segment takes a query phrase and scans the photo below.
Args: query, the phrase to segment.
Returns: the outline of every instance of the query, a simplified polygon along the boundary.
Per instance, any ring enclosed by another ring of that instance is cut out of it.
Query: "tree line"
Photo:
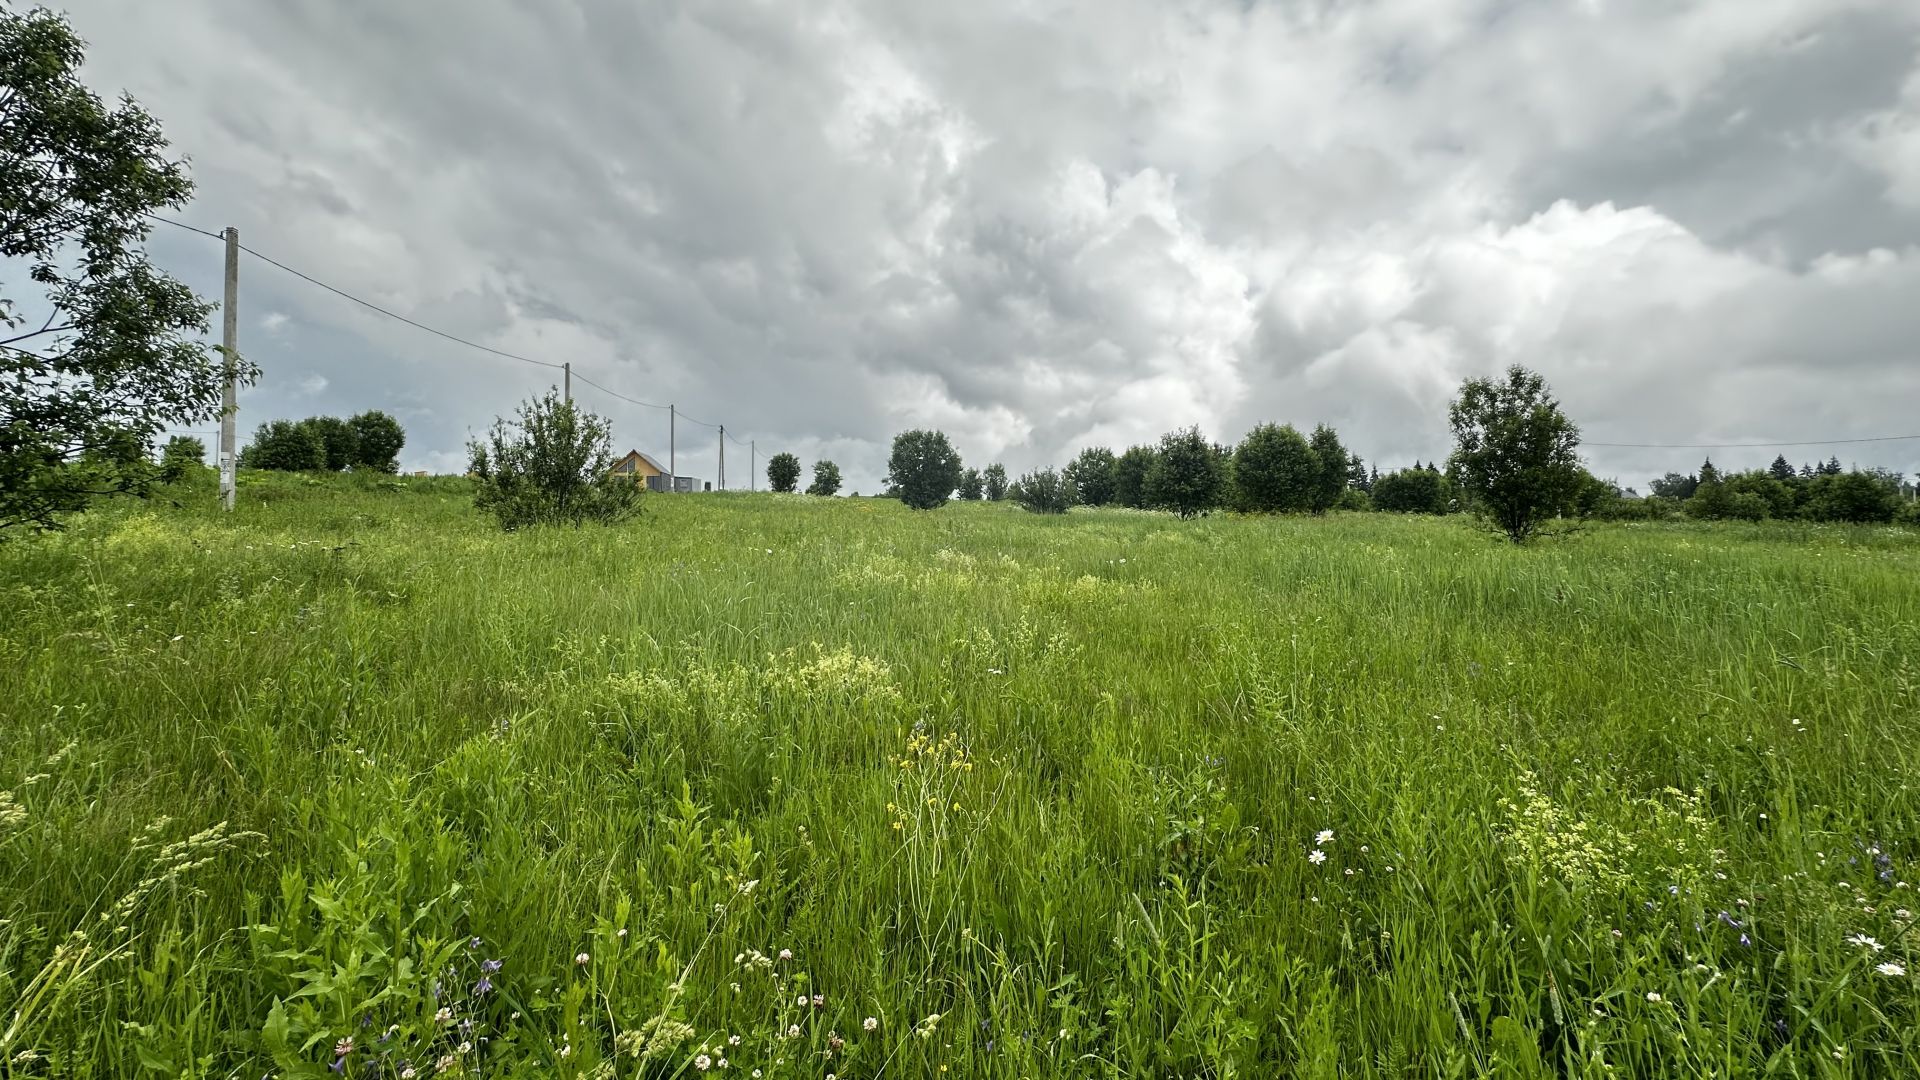
[[[1168,432],[1152,445],[1083,448],[1064,468],[1037,468],[1009,484],[1002,465],[965,470],[943,432],[915,430],[896,436],[889,461],[888,492],[917,508],[934,509],[956,494],[962,499],[1010,499],[1036,513],[1064,513],[1073,506],[1110,506],[1169,511],[1185,518],[1216,511],[1324,514],[1334,510],[1430,514],[1476,512],[1518,542],[1554,517],[1641,520],[1681,516],[1708,519],[1890,522],[1903,517],[1920,525],[1920,506],[1902,499],[1901,477],[1883,470],[1842,470],[1837,460],[1795,470],[1781,457],[1767,470],[1721,475],[1708,461],[1697,476],[1668,475],[1653,482],[1650,498],[1593,475],[1578,457],[1579,434],[1539,375],[1515,365],[1501,378],[1466,379],[1448,412],[1456,447],[1447,460],[1381,473],[1344,445],[1336,429],[1322,423],[1305,435],[1290,424],[1261,423],[1234,446],[1210,441],[1197,426]]]

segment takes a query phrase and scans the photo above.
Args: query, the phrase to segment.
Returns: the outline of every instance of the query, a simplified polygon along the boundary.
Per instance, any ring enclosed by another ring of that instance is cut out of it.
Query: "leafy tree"
[[[1221,459],[1196,426],[1164,434],[1145,477],[1145,498],[1150,505],[1170,509],[1183,518],[1191,517],[1220,505],[1223,483]]]
[[[1668,472],[1663,477],[1650,481],[1649,486],[1651,494],[1658,497],[1684,500],[1690,498],[1698,488],[1699,479],[1691,475],[1683,475],[1673,472]]]
[[[1843,472],[1821,472],[1810,485],[1806,514],[1816,520],[1833,522],[1880,523],[1893,521],[1900,508],[1899,480],[1890,474],[1854,470]]]
[[[770,490],[780,493],[791,493],[796,491],[801,470],[799,459],[791,453],[783,452],[774,455],[769,459],[766,474]]]
[[[250,443],[240,451],[238,465],[244,468],[282,471],[317,471],[326,468],[326,446],[320,431],[306,422],[278,419],[259,425]]]
[[[1381,511],[1403,513],[1440,514],[1446,512],[1446,482],[1441,475],[1423,468],[1416,468],[1397,471],[1378,476],[1373,482],[1371,495],[1374,508]]]
[[[1514,364],[1501,382],[1480,378],[1467,380],[1450,408],[1450,421],[1457,443],[1451,462],[1467,495],[1517,544],[1535,532],[1540,522],[1567,509],[1577,491],[1583,469],[1576,454],[1579,430],[1562,412],[1540,376]]]
[[[931,430],[914,430],[898,434],[893,441],[887,482],[899,488],[901,500],[914,509],[929,510],[943,506],[955,492],[961,480],[962,465],[960,457],[942,432]]]
[[[1349,488],[1364,492],[1371,491],[1371,479],[1368,469],[1360,455],[1355,453],[1350,456],[1347,470],[1346,483]]]
[[[1114,478],[1114,488],[1113,501],[1119,505],[1136,509],[1147,507],[1145,480],[1154,460],[1155,451],[1150,447],[1134,445],[1116,458],[1113,474]]]
[[[324,462],[322,468],[329,471],[343,471],[354,465],[358,457],[358,434],[347,421],[331,416],[317,416],[299,422],[312,430],[319,437],[324,449]]]
[[[1769,473],[1773,479],[1783,482],[1790,482],[1795,479],[1796,474],[1793,468],[1782,455],[1777,455],[1769,469]]]
[[[1309,507],[1315,514],[1322,514],[1333,508],[1346,486],[1349,463],[1347,450],[1342,446],[1334,429],[1323,424],[1317,426],[1308,441],[1314,453],[1317,466],[1317,474],[1309,490]]]
[[[982,475],[985,498],[990,501],[1000,501],[1005,498],[1008,492],[1008,479],[1006,471],[1001,464],[996,463],[988,465]]]
[[[1320,460],[1304,437],[1290,425],[1280,426],[1265,422],[1249,432],[1234,453],[1234,484],[1237,504],[1240,509],[1253,512],[1297,512],[1309,509],[1322,473]]]
[[[200,438],[186,435],[176,435],[168,439],[162,450],[159,463],[161,478],[168,483],[176,482],[206,468],[206,446]]]
[[[980,470],[973,468],[968,468],[963,472],[958,491],[960,499],[968,501],[977,501],[982,499],[984,491],[984,483]]]
[[[1028,511],[1038,513],[1065,514],[1076,499],[1074,484],[1070,477],[1049,467],[1024,474],[1015,485],[1019,492],[1018,501]]]
[[[1090,506],[1107,505],[1113,501],[1115,492],[1114,471],[1116,458],[1112,451],[1104,447],[1091,447],[1082,451],[1066,470],[1066,480],[1071,484],[1079,503]]]
[[[405,443],[404,429],[393,416],[378,410],[369,410],[348,419],[357,441],[353,469],[392,474],[398,471],[398,455]]]
[[[1764,506],[1766,518],[1789,519],[1797,515],[1798,509],[1795,490],[1798,481],[1790,465],[1786,470],[1786,479],[1782,480],[1774,469],[1746,471],[1728,477],[1723,481],[1728,491],[1737,499],[1743,496],[1753,496]]]
[[[841,487],[842,480],[840,471],[835,463],[829,460],[817,461],[813,468],[813,479],[807,490],[807,494],[817,496],[826,497],[835,495]]]
[[[224,375],[219,353],[201,342],[212,306],[150,264],[142,246],[151,226],[144,214],[184,206],[193,188],[182,162],[169,160],[159,123],[129,97],[110,108],[80,81],[84,47],[63,17],[42,8],[20,13],[0,7],[0,253],[8,262],[7,282],[30,282],[28,301],[46,316],[30,322],[18,309],[22,297],[0,294],[0,530],[17,525],[49,530],[96,497],[121,493],[140,495],[165,478],[143,450],[167,426],[205,423],[219,416]],[[241,379],[251,380],[252,368],[239,363]]]
[[[564,400],[551,389],[518,407],[516,421],[497,418],[485,442],[471,441],[469,470],[477,479],[475,507],[494,516],[502,528],[510,531],[533,525],[580,525],[589,521],[610,525],[638,513],[642,488],[614,472],[609,422]]]

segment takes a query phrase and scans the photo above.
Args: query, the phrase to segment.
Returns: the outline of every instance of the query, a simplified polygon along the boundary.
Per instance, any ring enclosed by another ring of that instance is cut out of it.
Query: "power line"
[[[276,260],[243,244],[240,249],[257,258],[322,289],[383,315],[450,341],[500,357],[557,370],[564,369],[563,365],[506,352],[459,337],[404,316],[334,286]],[[666,409],[670,406],[643,401],[620,393],[592,380],[577,371],[573,376],[600,391],[620,400],[647,408]],[[148,218],[225,243],[224,236],[172,219],[146,213]],[[679,418],[710,429],[718,429],[719,425],[694,418],[682,413]]]
[[[1708,449],[1763,448],[1818,446],[1913,440],[1920,439],[1920,434],[1875,437],[1821,440],[1718,444],[1667,444],[1598,442],[1582,441],[1583,446],[1614,448]]]
[[[584,383],[620,400],[636,405],[654,409],[665,410],[671,406],[651,403],[632,398],[608,388],[575,371],[573,377]]]
[[[450,341],[500,357],[557,370],[563,369],[563,365],[535,359],[503,351],[468,340],[427,325],[361,298],[309,275],[242,244],[240,249],[269,264],[336,295],[383,315]],[[225,237],[181,222],[151,214],[146,214],[153,220],[159,221],[224,242]]]

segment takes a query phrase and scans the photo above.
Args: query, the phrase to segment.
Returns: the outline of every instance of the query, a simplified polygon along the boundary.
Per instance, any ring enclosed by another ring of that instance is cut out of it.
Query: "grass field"
[[[976,503],[918,515],[893,502],[756,495],[657,497],[631,526],[501,535],[474,513],[460,482],[252,479],[230,519],[202,492],[182,506],[121,505],[0,547],[0,1075],[27,1076],[1077,1076],[1891,1076],[1920,1069],[1920,937],[1910,927],[1920,852],[1920,536],[1884,527],[1601,526],[1514,549],[1455,518],[1203,519],[1104,510],[1049,519]]]

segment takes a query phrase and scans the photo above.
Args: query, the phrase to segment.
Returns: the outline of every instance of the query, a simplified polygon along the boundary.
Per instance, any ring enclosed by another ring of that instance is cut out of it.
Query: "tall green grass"
[[[235,515],[218,515],[204,491],[164,504],[117,505],[0,552],[0,1076],[827,1076],[1877,1076],[1911,1074],[1920,1047],[1915,702],[1920,690],[1920,543],[1898,529],[1611,525],[1515,549],[1457,521],[1370,516],[1190,521],[1115,510],[1048,518],[978,503],[918,515],[893,502],[752,495],[656,497],[634,525],[502,535],[473,513],[459,481],[251,478]]]

